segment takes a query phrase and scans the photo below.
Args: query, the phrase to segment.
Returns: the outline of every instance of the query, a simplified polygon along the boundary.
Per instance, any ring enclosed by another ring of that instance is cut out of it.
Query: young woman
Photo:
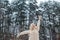
[[[37,23],[37,26],[33,23],[30,24],[30,29],[22,32],[17,35],[17,39],[20,35],[28,34],[29,36],[29,40],[39,40],[39,36],[40,24],[41,16],[39,16],[39,19]]]

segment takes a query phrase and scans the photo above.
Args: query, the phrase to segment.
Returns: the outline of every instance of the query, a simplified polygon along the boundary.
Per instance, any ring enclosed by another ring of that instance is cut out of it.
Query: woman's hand
[[[38,16],[40,21],[41,19],[42,21],[42,16]]]

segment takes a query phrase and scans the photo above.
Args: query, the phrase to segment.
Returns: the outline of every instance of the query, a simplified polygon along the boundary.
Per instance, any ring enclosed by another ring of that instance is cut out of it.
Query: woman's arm
[[[41,20],[42,17],[40,15],[37,23],[37,28],[38,32],[40,28],[40,23],[42,19]]]
[[[21,35],[28,34],[29,33],[29,29],[28,31],[24,31],[18,34],[17,37],[17,38]]]

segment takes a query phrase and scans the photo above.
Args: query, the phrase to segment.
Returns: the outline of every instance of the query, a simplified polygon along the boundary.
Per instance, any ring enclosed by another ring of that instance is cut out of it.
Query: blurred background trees
[[[10,4],[8,0],[0,0],[0,40],[17,40],[16,36],[17,34],[18,33],[22,31],[30,29],[29,28],[29,26],[32,22],[36,24],[38,19],[38,15],[41,15],[43,20],[42,19],[41,26],[41,30],[39,31],[40,33],[40,40],[59,40],[60,38],[60,2],[54,1],[50,1],[50,0],[46,2],[42,2],[38,5],[37,6],[37,1],[35,0],[20,0],[14,1],[11,3]],[[27,40],[28,38],[27,37],[29,36],[25,36],[25,39]],[[23,38],[22,40],[24,40]]]

